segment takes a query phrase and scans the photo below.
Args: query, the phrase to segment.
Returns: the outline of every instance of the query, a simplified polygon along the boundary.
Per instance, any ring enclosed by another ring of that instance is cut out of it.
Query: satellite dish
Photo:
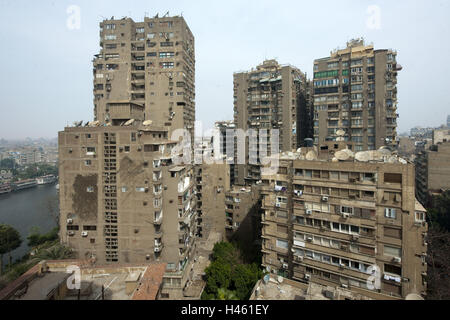
[[[312,161],[310,160],[315,160],[317,159],[317,155],[315,151],[312,150],[310,151],[306,154],[306,160]]]
[[[337,158],[339,160],[344,161],[349,159],[350,157],[348,153],[343,151],[342,149],[341,151],[337,151],[335,154],[335,158]]]
[[[397,161],[397,157],[393,156],[389,156],[391,157],[388,157],[387,162],[390,163],[396,163]]]
[[[339,160],[335,157],[333,157],[332,160],[332,162],[338,162]]]
[[[277,281],[281,284],[283,281],[283,277],[279,276],[277,277]]]
[[[145,120],[143,123],[144,126],[150,126],[152,124],[152,120]]]
[[[268,274],[266,274],[263,278],[264,283],[267,284],[268,283],[270,279],[270,275]],[[269,265],[268,268],[270,268]]]
[[[339,136],[344,136],[345,135],[345,131],[341,129],[340,129],[336,131],[336,135]]]
[[[392,154],[391,150],[387,148],[382,147],[377,151],[380,152],[381,155],[386,156],[390,156]]]
[[[128,126],[134,123],[135,120],[133,119],[131,119],[127,121],[124,125],[124,126]]]
[[[361,162],[368,162],[370,160],[370,156],[368,152],[357,152],[355,155],[355,159]]]

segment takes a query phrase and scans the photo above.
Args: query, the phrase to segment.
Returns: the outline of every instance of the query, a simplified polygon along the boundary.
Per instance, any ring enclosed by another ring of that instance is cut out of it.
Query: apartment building
[[[277,151],[287,151],[298,148],[309,135],[311,122],[308,117],[310,113],[308,100],[309,96],[307,91],[309,87],[304,73],[297,68],[289,65],[281,65],[275,60],[267,60],[250,71],[234,73],[234,118],[235,128],[245,132],[249,129],[258,130],[268,130],[267,136],[259,132],[256,138],[258,142],[267,141],[267,153],[270,154],[271,150],[270,138],[273,134],[272,129],[279,129],[279,147]],[[239,164],[237,158],[239,153],[235,149],[235,183],[239,185],[251,184],[261,179],[260,172],[261,161],[260,159],[260,143],[251,143],[247,137],[245,144],[245,164]],[[256,156],[249,155],[249,151],[254,152]]]
[[[224,213],[225,191],[230,189],[230,167],[226,162],[223,156],[220,154],[216,156],[209,140],[207,139],[200,144],[196,146],[195,153],[198,158],[196,158],[200,164],[196,164],[194,169],[195,173],[195,185],[196,189],[195,193],[197,198],[197,207],[198,231],[197,235],[203,242],[207,241],[212,233],[219,234],[221,239],[225,237],[225,217]],[[209,164],[208,159],[212,160]]]
[[[416,187],[416,194],[417,198],[423,205],[427,206],[431,204],[431,195],[439,194],[444,190],[450,189],[450,140],[444,139],[444,141],[431,146],[428,150],[425,150],[418,153],[415,159],[416,173],[415,171]]]
[[[74,249],[78,257],[104,264],[163,262],[167,264],[161,294],[162,299],[196,298],[187,293],[191,279],[195,249],[195,238],[197,230],[194,166],[180,161],[182,153],[178,139],[171,140],[174,129],[187,129],[193,139],[195,115],[194,88],[195,68],[194,38],[183,17],[155,17],[138,23],[129,18],[104,20],[100,24],[100,53],[93,59],[94,73],[94,120],[82,126],[81,121],[59,133],[60,237],[62,242]]]
[[[432,144],[435,145],[439,143],[444,142],[450,141],[450,128],[445,128],[443,129],[434,129],[432,133]]]
[[[383,146],[395,147],[397,143],[397,74],[402,68],[396,61],[397,52],[390,49],[383,49],[375,50],[373,45],[366,45],[362,39],[348,41],[346,49],[333,51],[329,57],[314,60],[314,141],[317,146],[325,141],[336,140],[338,130],[345,130],[345,140],[354,142],[355,151],[375,150]]]
[[[247,246],[247,250],[254,249],[254,246],[260,238],[261,232],[260,228],[261,224],[261,195],[259,185],[246,186],[248,187],[236,186],[232,186],[231,189],[226,191],[225,196],[225,220],[226,238],[229,240],[238,240],[243,246]]]
[[[302,148],[301,152],[280,155],[280,166],[277,174],[263,176],[262,228],[262,239],[263,265],[268,271],[296,281],[317,283],[325,286],[347,288],[354,292],[373,299],[386,299],[390,297],[406,298],[409,294],[426,295],[426,265],[425,260],[427,249],[426,239],[427,225],[425,221],[426,210],[416,201],[414,194],[414,166],[383,151],[352,153],[347,142],[327,142],[319,148]],[[368,285],[368,280],[379,279],[372,285]]]
[[[130,101],[144,108],[145,120],[152,120],[156,125],[169,127],[169,133],[178,128],[186,128],[194,138],[195,106],[195,50],[194,37],[182,16],[173,17],[157,17],[151,18],[145,17],[143,22],[135,22],[130,18],[104,20],[100,24],[100,52],[93,58],[94,113],[95,119],[101,123],[111,123],[111,116],[109,110],[109,102],[117,102]]]
[[[230,164],[229,165],[230,177],[230,186],[235,184],[235,175],[234,150],[234,135],[236,127],[234,121],[229,120],[227,121],[219,121],[215,122],[215,127],[217,136],[212,138],[213,148],[215,143],[214,139],[218,139],[219,151],[221,155],[225,156],[226,163]]]
[[[59,133],[60,237],[62,242],[72,248],[80,259],[90,259],[101,264],[165,262],[167,266],[162,294],[163,298],[180,298],[182,290],[189,279],[188,267],[192,262],[195,248],[196,214],[196,199],[194,195],[194,174],[192,165],[175,165],[172,152],[177,142],[168,140],[169,128],[156,126],[144,121],[143,107],[138,114],[133,103],[116,103],[110,107],[112,124],[125,115],[137,112],[123,125],[99,126],[99,122],[92,122],[86,127],[67,127],[64,131]]]

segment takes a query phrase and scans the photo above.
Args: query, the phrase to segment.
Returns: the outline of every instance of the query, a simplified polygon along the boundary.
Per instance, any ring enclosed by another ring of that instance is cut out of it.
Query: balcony
[[[154,252],[157,253],[161,252],[163,248],[163,246],[162,242],[160,243],[155,243]]]
[[[154,225],[161,225],[163,220],[163,217],[162,212],[157,218],[156,216],[153,222]]]

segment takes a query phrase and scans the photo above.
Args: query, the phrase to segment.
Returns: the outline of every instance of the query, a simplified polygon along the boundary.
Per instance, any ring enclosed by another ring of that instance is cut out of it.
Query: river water
[[[56,221],[51,212],[58,213],[59,209],[57,191],[54,184],[49,184],[45,185],[39,185],[36,187],[0,195],[0,224],[9,224],[19,232],[23,241],[21,246],[12,252],[13,261],[22,257],[29,251],[26,239],[33,227],[38,227],[41,234],[46,233],[56,226]],[[6,254],[4,258],[4,264],[6,264],[8,259]]]

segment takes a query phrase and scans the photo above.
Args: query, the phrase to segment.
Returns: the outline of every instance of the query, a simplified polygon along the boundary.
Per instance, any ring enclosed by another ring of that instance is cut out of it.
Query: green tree
[[[2,275],[3,255],[7,253],[9,254],[9,264],[11,265],[12,261],[11,252],[20,246],[22,242],[22,240],[18,231],[12,227],[4,224],[0,224],[0,275]]]
[[[206,288],[207,293],[211,293],[216,294],[219,288],[229,288],[231,281],[231,265],[222,262],[218,260],[213,262],[207,267],[205,271],[207,280],[206,283]]]
[[[263,275],[263,273],[256,263],[252,264],[244,264],[239,250],[235,244],[225,242],[215,243],[213,250],[211,265],[205,269],[206,279],[206,284],[205,289],[202,295],[202,299],[206,300],[219,299],[219,300],[248,299],[255,284]]]
[[[61,260],[73,258],[74,254],[71,248],[65,246],[58,243],[56,243],[47,248],[42,248],[38,249],[36,253],[31,257],[30,262],[30,263],[35,264],[39,263],[40,261],[47,260]]]
[[[447,191],[438,196],[433,197],[433,207],[428,209],[428,216],[432,226],[437,227],[446,231],[446,232],[450,232],[450,190]]]
[[[218,301],[219,300],[239,300],[235,293],[235,292],[223,288],[219,288],[217,294]]]
[[[15,168],[15,163],[14,159],[10,158],[5,158],[7,159],[0,160],[0,169],[7,169],[11,170]]]
[[[27,238],[29,247],[35,247],[44,244],[45,242],[49,242],[54,241],[58,239],[58,227],[53,228],[52,230],[45,234],[41,235],[38,227],[33,227],[31,230],[30,234]]]
[[[237,265],[234,270],[232,275],[232,279],[234,286],[236,289],[236,295],[239,300],[245,300],[249,299],[252,290],[255,284],[258,280],[262,278],[263,274],[262,270],[260,270],[256,264],[245,264],[243,265]]]

